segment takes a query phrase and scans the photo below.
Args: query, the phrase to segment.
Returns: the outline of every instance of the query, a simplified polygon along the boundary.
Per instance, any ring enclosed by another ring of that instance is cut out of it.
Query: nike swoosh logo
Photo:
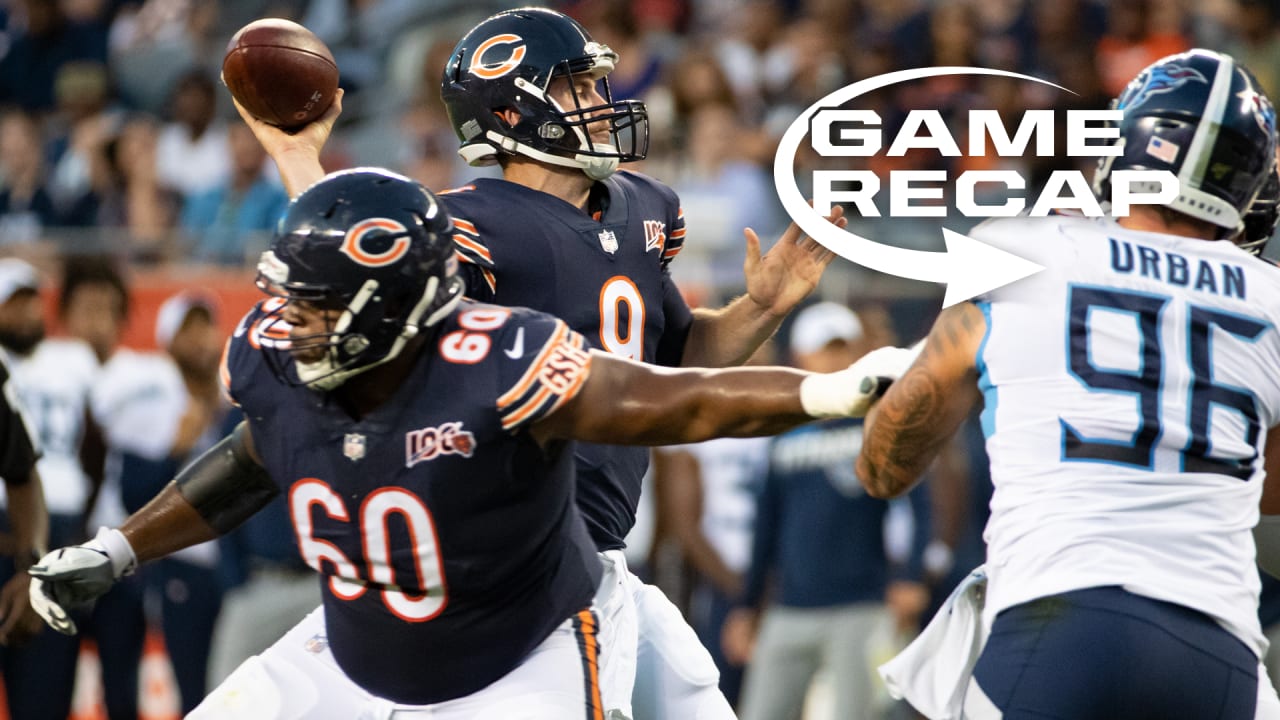
[[[516,339],[512,347],[503,351],[509,358],[518,359],[522,357],[524,349],[524,328],[520,327],[517,331]]]

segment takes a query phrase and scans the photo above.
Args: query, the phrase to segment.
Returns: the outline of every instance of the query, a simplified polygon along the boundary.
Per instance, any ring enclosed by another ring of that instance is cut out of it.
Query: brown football
[[[252,22],[240,29],[230,40],[222,67],[222,80],[236,100],[258,119],[285,128],[301,127],[323,114],[332,102],[338,87],[339,72],[331,52],[316,35],[301,25],[287,20],[268,18]]]

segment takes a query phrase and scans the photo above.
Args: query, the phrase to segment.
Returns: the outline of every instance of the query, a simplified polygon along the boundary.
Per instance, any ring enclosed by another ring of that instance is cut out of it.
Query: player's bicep
[[[921,354],[904,375],[893,384],[868,416],[863,446],[856,465],[857,473],[870,494],[880,497],[896,497],[910,488],[932,461],[943,444],[955,431],[981,399],[977,383],[976,355],[986,331],[986,318],[974,304],[963,303],[943,311],[932,329]]]

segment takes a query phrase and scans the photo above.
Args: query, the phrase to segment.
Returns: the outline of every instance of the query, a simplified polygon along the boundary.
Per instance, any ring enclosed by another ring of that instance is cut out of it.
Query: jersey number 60
[[[339,598],[350,601],[360,597],[370,588],[366,583],[380,585],[382,599],[388,610],[405,622],[425,622],[438,616],[448,604],[447,590],[433,517],[421,499],[401,487],[384,487],[370,494],[363,502],[357,519],[366,565],[366,581],[354,563],[335,544],[314,536],[313,506],[318,506],[330,519],[351,523],[351,518],[341,496],[321,479],[305,478],[294,483],[289,492],[290,512],[298,537],[300,551],[309,566],[323,573],[322,563],[328,563],[332,569],[329,585],[331,591]],[[392,514],[399,515],[410,536],[415,578],[397,577],[392,563],[387,524]],[[412,594],[401,588],[413,585],[422,588],[422,593]]]

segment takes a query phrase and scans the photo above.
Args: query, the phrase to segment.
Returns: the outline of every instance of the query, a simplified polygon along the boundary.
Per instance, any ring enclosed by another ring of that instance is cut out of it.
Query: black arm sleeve
[[[251,457],[245,443],[244,434],[249,431],[242,421],[232,432],[180,472],[175,480],[179,492],[215,530],[222,534],[231,531],[271,501],[280,492],[265,469]]]
[[[0,360],[0,477],[9,485],[20,485],[29,481],[32,469],[39,456],[13,393],[7,366]]]

